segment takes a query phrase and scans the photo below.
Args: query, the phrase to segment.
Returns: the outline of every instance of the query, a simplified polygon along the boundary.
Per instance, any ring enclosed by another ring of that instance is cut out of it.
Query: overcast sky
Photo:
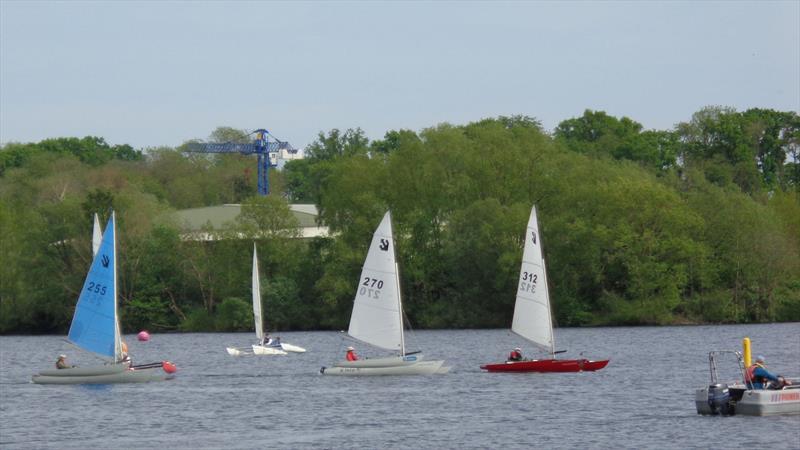
[[[648,129],[670,129],[706,105],[732,106],[740,111],[753,107],[800,111],[800,1],[758,1],[390,2],[124,1],[61,2],[0,0],[0,142],[27,142],[62,136],[102,136],[111,144],[130,144],[137,148],[178,145],[188,139],[205,138],[219,125],[249,130],[262,127],[297,147],[305,147],[322,131],[361,127],[371,139],[382,138],[387,130],[406,128],[416,131],[444,122],[463,124],[491,116],[523,114],[538,118],[548,130],[590,108],[632,118]]]

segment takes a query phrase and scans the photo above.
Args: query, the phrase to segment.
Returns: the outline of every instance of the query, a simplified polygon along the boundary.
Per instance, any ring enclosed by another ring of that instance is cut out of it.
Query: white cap
[[[352,351],[355,349],[351,346],[348,346],[347,349],[348,351]]]

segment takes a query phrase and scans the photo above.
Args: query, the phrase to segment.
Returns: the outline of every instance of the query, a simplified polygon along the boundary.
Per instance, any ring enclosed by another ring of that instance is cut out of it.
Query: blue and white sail
[[[100,246],[94,258],[78,299],[68,336],[69,341],[81,348],[118,363],[122,358],[120,331],[117,316],[117,268],[115,229],[115,214],[112,212],[101,241]]]

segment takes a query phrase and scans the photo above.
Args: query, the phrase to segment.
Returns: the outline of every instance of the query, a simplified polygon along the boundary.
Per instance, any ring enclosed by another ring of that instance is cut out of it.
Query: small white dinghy
[[[449,371],[443,360],[425,361],[421,353],[406,353],[402,317],[402,306],[390,211],[387,211],[374,234],[362,271],[357,289],[348,332],[351,337],[379,348],[400,352],[398,356],[350,361],[338,361],[331,367],[322,367],[319,372],[326,375],[348,375],[352,376],[373,375],[418,375],[444,373]]]
[[[780,386],[773,389],[751,389],[746,382],[746,370],[741,352],[733,351],[711,351],[709,355],[709,361],[711,380],[710,385],[695,390],[695,400],[697,413],[704,415],[742,415],[761,416],[784,415],[800,415],[800,379],[794,378],[789,380],[791,384]],[[727,382],[720,382],[717,372],[718,357],[726,355],[735,355],[741,375],[741,379]]]
[[[267,342],[267,345],[255,344],[249,348],[227,347],[226,350],[232,356],[254,355],[259,356],[285,355],[289,352],[302,353],[307,352],[304,348],[290,344],[284,343]],[[259,342],[264,342],[264,336],[260,284],[256,244],[254,244],[253,260],[252,267],[252,298],[255,328],[255,332]]]

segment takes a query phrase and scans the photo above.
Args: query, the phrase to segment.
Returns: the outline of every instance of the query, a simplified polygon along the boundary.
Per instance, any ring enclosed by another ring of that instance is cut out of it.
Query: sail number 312
[[[525,292],[535,293],[536,288],[538,279],[538,274],[527,272],[522,273],[521,281],[519,286],[519,290]]]
[[[375,299],[379,299],[380,291],[384,284],[382,280],[380,280],[368,277],[365,277],[361,284],[359,291],[359,295],[363,296],[365,295],[369,298]]]

